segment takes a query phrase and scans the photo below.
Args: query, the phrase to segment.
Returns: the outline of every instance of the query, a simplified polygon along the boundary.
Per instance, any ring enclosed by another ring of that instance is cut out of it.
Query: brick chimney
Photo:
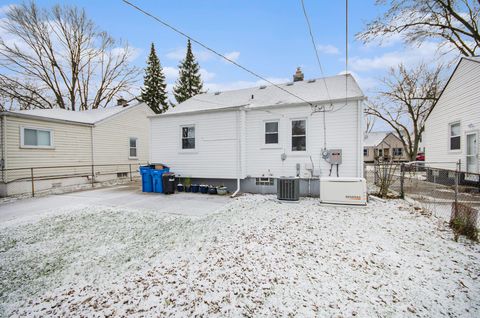
[[[299,81],[303,81],[304,80],[304,76],[303,72],[302,72],[300,67],[297,67],[297,69],[294,75],[293,76],[293,81],[295,82]]]
[[[128,101],[121,97],[117,99],[117,106],[127,107],[128,105]]]

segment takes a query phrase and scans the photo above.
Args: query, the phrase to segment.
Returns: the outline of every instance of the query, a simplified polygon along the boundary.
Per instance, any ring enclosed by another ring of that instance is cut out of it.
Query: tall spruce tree
[[[169,105],[167,96],[166,89],[165,77],[159,59],[156,54],[155,48],[152,42],[150,54],[147,61],[147,67],[145,70],[144,82],[144,86],[141,91],[141,98],[154,112],[158,114],[164,112],[168,109]]]
[[[173,91],[174,96],[177,102],[180,103],[198,94],[203,93],[203,83],[201,79],[200,71],[200,67],[194,56],[192,52],[191,43],[188,39],[187,46],[187,50],[186,55],[184,60],[182,60],[179,66],[179,77],[176,82]]]

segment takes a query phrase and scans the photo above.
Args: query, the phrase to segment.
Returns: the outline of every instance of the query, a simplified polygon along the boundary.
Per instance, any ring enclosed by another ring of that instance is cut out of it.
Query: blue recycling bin
[[[149,166],[140,166],[140,171],[142,178],[142,192],[153,192],[153,186],[152,173],[153,169]]]
[[[154,169],[151,170],[152,177],[153,183],[153,192],[158,193],[163,193],[163,184],[162,175],[167,172],[169,172],[169,168],[168,167],[164,167],[166,168],[160,170]]]

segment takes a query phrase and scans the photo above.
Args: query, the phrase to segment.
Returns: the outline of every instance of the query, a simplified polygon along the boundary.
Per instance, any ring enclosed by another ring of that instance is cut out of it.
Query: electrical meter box
[[[325,159],[328,163],[338,165],[342,163],[342,150],[340,149],[328,149],[327,151],[326,149],[326,154]]]

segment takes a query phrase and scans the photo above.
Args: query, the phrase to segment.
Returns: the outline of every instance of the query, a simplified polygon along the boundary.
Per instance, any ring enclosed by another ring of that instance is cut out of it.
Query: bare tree
[[[388,76],[382,80],[384,89],[378,92],[378,96],[366,110],[367,114],[375,116],[384,121],[393,129],[402,142],[409,160],[414,160],[416,157],[420,140],[425,128],[425,122],[429,116],[441,92],[441,78],[440,74],[442,67],[438,66],[431,70],[423,63],[409,71],[402,63],[399,67],[390,69]]]
[[[363,32],[357,34],[357,38],[365,42],[379,39],[381,41],[395,35],[401,35],[407,44],[419,44],[429,39],[439,39],[442,45],[448,44],[458,51],[463,56],[475,56],[480,44],[480,36],[478,27],[480,7],[480,1],[476,0],[389,0],[389,10],[368,24]],[[376,0],[377,5],[384,5],[386,0]]]
[[[370,133],[373,129],[374,128],[377,117],[373,115],[372,115],[367,111],[365,114],[365,131],[363,131],[367,134]],[[368,107],[367,109],[373,108],[376,106],[370,103],[367,103]]]
[[[128,63],[133,51],[128,45],[116,41],[105,32],[98,31],[93,21],[87,18],[84,10],[69,6],[55,6],[49,10],[38,8],[34,2],[14,6],[7,12],[5,21],[1,26],[4,35],[0,39],[0,94],[7,96],[16,101],[17,107],[30,108],[60,108],[70,110],[83,110],[107,106],[117,96],[122,93],[127,93],[141,71]]]

